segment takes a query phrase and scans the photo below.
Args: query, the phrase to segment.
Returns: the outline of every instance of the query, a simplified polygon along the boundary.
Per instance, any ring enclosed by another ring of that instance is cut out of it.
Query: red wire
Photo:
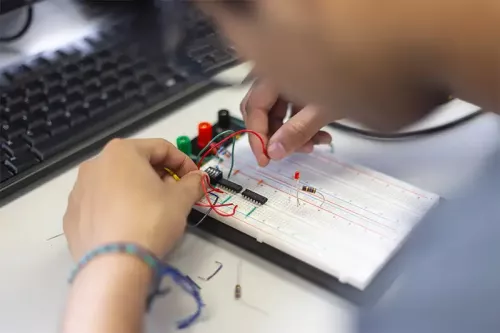
[[[202,185],[206,200],[207,200],[208,204],[196,204],[197,206],[210,208],[219,215],[225,217],[230,217],[235,215],[238,206],[231,203],[229,204],[215,205],[211,202],[208,190],[204,180],[208,178],[207,183],[209,188],[213,191],[220,193],[224,192],[214,187],[210,184],[210,179],[208,175],[205,175],[204,179],[202,179]],[[258,138],[262,146],[263,151],[265,155],[269,158],[265,144],[263,139],[261,135],[255,131],[251,130],[244,129],[231,134],[216,144],[211,144],[210,148],[203,154],[198,163],[198,168],[200,168],[205,158],[214,151],[216,152],[219,147],[226,142],[236,136],[245,133],[253,134]],[[221,212],[216,208],[224,207],[228,206],[234,206],[232,213],[227,213]]]
[[[231,203],[230,204],[220,205],[214,205],[211,200],[209,194],[207,190],[207,186],[205,184],[205,179],[208,179],[208,184],[210,184],[210,180],[209,176],[205,174],[205,176],[203,180],[202,178],[202,185],[206,200],[207,200],[208,204],[209,205],[205,206],[210,208],[219,215],[225,217],[230,217],[235,215],[236,211],[236,210],[238,206]],[[217,208],[223,207],[227,206],[234,206],[232,211],[233,212],[229,213],[220,212]]]
[[[202,207],[210,207],[210,208],[214,207],[218,208],[223,207],[231,206],[235,205],[230,203],[228,204],[220,204],[211,206],[207,204],[196,203],[195,206]]]
[[[217,148],[219,148],[222,144],[226,142],[235,136],[239,135],[240,134],[247,133],[255,135],[259,140],[261,144],[265,156],[269,158],[265,144],[263,139],[261,135],[255,131],[251,130],[244,129],[231,134],[222,140],[218,143],[211,147],[213,149],[209,149],[203,154],[198,163],[198,168],[200,168],[204,159],[215,149],[217,152]]]

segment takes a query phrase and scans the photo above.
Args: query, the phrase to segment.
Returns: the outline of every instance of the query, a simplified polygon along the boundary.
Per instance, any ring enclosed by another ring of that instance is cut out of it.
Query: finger
[[[327,145],[332,143],[332,136],[328,133],[324,131],[320,131],[314,135],[311,140],[314,145]]]
[[[137,152],[146,159],[154,166],[160,166],[167,167],[173,171],[181,177],[192,171],[197,170],[196,164],[186,155],[180,151],[171,143],[163,139],[128,139],[126,144],[132,145]]]
[[[327,117],[316,108],[309,106],[300,111],[281,127],[270,139],[268,152],[271,159],[280,160],[284,158],[306,144],[310,140],[311,140],[322,127],[327,124]]]
[[[198,170],[190,172],[181,178],[176,184],[179,189],[179,193],[183,194],[179,197],[185,200],[188,208],[195,204],[204,194],[201,182],[206,173]]]
[[[247,112],[248,104],[248,100],[252,92],[252,87],[247,93],[240,104],[240,112],[244,121],[246,122],[247,118]]]
[[[243,102],[241,106],[242,112],[244,116],[247,128],[256,132],[262,136],[265,146],[267,146],[269,135],[269,113],[278,100],[278,96],[272,87],[264,82],[257,82],[252,88]],[[263,150],[260,140],[253,135],[249,135],[249,140],[252,151],[258,161],[259,165],[264,166],[268,164],[269,160]]]
[[[312,153],[314,149],[314,145],[312,141],[309,141],[297,150],[298,153],[308,154]]]
[[[270,137],[275,134],[282,125],[283,127],[284,120],[287,115],[288,104],[285,100],[279,99],[275,105],[272,108],[269,114],[269,131],[268,136]]]
[[[296,152],[303,153],[312,153],[315,145],[326,145],[331,143],[332,142],[332,138],[330,134],[326,132],[322,131],[321,131],[316,134],[315,134],[311,140],[310,140],[300,148]]]
[[[268,89],[266,83],[260,80],[255,80],[248,91],[245,96],[242,100],[240,104],[240,111],[244,120],[246,120],[247,112],[249,108],[248,104],[251,97],[252,99],[252,103],[255,103],[255,98],[256,100],[255,93],[260,94],[260,91],[266,90]]]

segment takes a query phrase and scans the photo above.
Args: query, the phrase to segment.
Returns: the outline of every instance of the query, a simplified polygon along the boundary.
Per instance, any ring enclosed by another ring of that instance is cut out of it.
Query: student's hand
[[[291,117],[288,121],[284,122],[287,112],[288,102],[282,99],[272,85],[266,81],[257,81],[250,90],[241,104],[241,111],[247,128],[261,134],[268,149],[268,155],[273,160],[280,160],[294,152],[311,153],[315,144],[328,144],[333,140],[329,134],[320,130],[331,121],[332,114],[314,106],[310,105],[303,108],[293,106]],[[252,150],[260,166],[265,166],[270,162],[264,153],[259,140],[251,134],[249,138]]]
[[[147,248],[160,257],[167,253],[182,235],[186,225],[186,220],[192,206],[203,194],[201,186],[202,173],[190,159],[167,141],[160,139],[142,139],[120,140],[110,141],[99,156],[83,163],[80,167],[77,180],[69,197],[67,210],[64,219],[64,231],[73,257],[77,260],[87,252],[98,246],[112,242],[132,242]],[[163,170],[167,166],[182,178],[177,182]]]

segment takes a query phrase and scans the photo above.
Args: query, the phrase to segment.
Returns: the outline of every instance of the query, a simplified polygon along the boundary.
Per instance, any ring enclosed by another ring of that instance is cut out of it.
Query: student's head
[[[421,117],[429,108],[421,102],[427,100],[429,90],[434,90],[433,82],[428,80],[429,66],[419,42],[411,39],[410,25],[404,15],[411,13],[411,4],[402,5],[400,0],[379,1],[363,0],[195,0],[206,13],[214,18],[220,29],[235,47],[241,57],[254,63],[256,76],[270,79],[284,96],[293,102],[302,105],[313,103],[324,106],[335,113],[334,118],[348,116],[380,129],[393,129]],[[401,113],[401,108],[415,108],[415,112]],[[377,110],[385,110],[384,120]]]

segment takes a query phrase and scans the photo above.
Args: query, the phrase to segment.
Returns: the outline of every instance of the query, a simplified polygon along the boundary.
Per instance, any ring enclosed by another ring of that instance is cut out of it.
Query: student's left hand
[[[203,194],[201,184],[202,174],[188,156],[179,151],[170,143],[161,139],[131,139],[129,140],[113,140],[107,145],[99,156],[83,163],[80,167],[77,181],[69,197],[67,210],[64,219],[64,231],[73,257],[77,260],[87,252],[98,246],[112,242],[133,242],[150,250],[160,257],[167,253],[182,235],[186,225],[186,220],[192,206]],[[163,170],[167,166],[182,178],[177,182]]]

